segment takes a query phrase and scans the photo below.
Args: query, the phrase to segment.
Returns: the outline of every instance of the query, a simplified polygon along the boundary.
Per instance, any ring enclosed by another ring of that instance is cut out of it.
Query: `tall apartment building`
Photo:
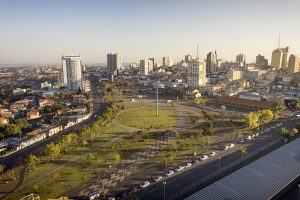
[[[227,77],[228,75],[228,79],[233,81],[234,80],[239,80],[243,78],[243,74],[244,72],[240,70],[236,70],[232,68],[228,71]]]
[[[206,64],[204,60],[196,59],[198,60],[194,60],[188,63],[188,69],[187,80],[188,86],[195,87],[197,87],[206,84],[207,80],[206,79]]]
[[[260,55],[256,56],[256,65],[258,65],[260,67],[267,67],[268,65],[268,61],[269,60],[265,59],[265,57],[259,54]]]
[[[236,62],[241,63],[245,63],[246,61],[246,57],[243,53],[239,53],[236,57]]]
[[[140,69],[140,73],[143,75],[148,75],[152,70],[153,72],[153,62],[150,58],[149,60],[147,59],[143,59],[141,60],[140,61],[139,67]]]
[[[275,68],[276,70],[281,69],[286,69],[287,65],[287,59],[289,48],[290,47],[285,47],[287,48],[280,48],[276,49],[272,52],[271,67]]]
[[[110,53],[108,54],[107,55],[107,63],[108,71],[111,72],[115,72],[117,70],[122,68],[122,59],[121,55],[117,53],[116,54],[112,54]]]
[[[210,52],[207,54],[206,67],[206,71],[207,73],[211,73],[216,72],[218,64],[217,63],[217,55],[216,51],[214,52]]]
[[[295,55],[291,54],[289,58],[287,71],[290,75],[300,71],[300,57]]]
[[[68,87],[69,90],[74,91],[78,90],[79,88],[82,89],[83,89],[82,78],[82,72],[81,57],[79,56],[63,56],[63,54],[61,60],[62,58],[63,77],[63,81],[64,85]]]
[[[168,67],[173,66],[173,63],[172,58],[165,56],[167,57],[163,57],[162,59],[163,67]]]

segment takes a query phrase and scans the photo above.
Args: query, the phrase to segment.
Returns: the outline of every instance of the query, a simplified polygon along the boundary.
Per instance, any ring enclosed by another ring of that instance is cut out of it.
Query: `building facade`
[[[265,57],[259,54],[260,55],[256,56],[256,65],[260,67],[267,67],[268,65],[268,61],[269,60],[265,59]]]
[[[68,87],[69,90],[75,91],[79,89],[83,89],[82,80],[82,76],[81,57],[79,56],[62,56],[63,75],[63,81],[64,85]]]
[[[164,67],[168,67],[173,66],[173,62],[171,58],[166,56],[162,58],[163,66]]]
[[[204,60],[200,60],[196,59],[198,60],[193,60],[193,61],[188,63],[188,71],[187,80],[188,86],[195,87],[197,87],[206,84],[206,64]]]
[[[210,52],[207,54],[206,67],[206,71],[207,73],[211,73],[216,72],[218,64],[217,63],[217,56],[216,51],[214,52]]]
[[[237,55],[236,58],[236,62],[241,63],[245,63],[246,61],[246,56],[242,53],[241,53]]]
[[[287,57],[288,55],[289,47],[285,47],[287,48],[280,48],[276,49],[272,52],[271,67],[275,68],[277,70],[282,69],[286,69],[287,65]]]
[[[300,66],[300,57],[293,54],[291,54],[289,58],[288,64],[288,68],[287,71],[289,75],[290,73],[290,75],[295,73],[298,72],[299,72]]]
[[[109,72],[113,72],[117,71],[117,70],[122,68],[122,58],[120,54],[118,53],[113,54],[109,53],[108,55],[107,53],[107,64],[108,70]]]
[[[143,75],[148,75],[152,70],[153,72],[153,61],[151,60],[146,59],[142,59],[141,61],[140,59],[139,69],[140,67],[140,73]]]

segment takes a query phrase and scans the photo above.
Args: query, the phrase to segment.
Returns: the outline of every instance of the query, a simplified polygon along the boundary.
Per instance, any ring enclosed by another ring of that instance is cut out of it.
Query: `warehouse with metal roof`
[[[288,185],[300,176],[300,138],[299,138],[283,146],[264,156],[217,181],[205,188],[204,188],[190,196],[185,199],[187,200],[194,200],[198,199],[205,200],[247,200],[270,199],[277,194]]]

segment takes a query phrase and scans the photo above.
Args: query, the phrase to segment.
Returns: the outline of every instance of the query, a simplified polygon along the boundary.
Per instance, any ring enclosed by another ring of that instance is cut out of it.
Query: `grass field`
[[[131,110],[123,113],[118,116],[117,115],[117,120],[121,123],[130,126],[140,128],[152,128],[157,129],[164,128],[168,128],[176,125],[177,120],[175,112],[169,109],[160,109],[159,112],[159,116],[156,116],[156,112],[155,108],[142,108],[144,109]]]

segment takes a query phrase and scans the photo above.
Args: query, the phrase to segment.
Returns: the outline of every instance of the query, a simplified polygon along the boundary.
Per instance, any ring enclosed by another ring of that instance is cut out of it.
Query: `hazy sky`
[[[81,54],[84,63],[99,63],[106,62],[106,54],[110,52],[119,52],[123,57],[124,62],[137,61],[142,58],[153,56],[161,62],[161,56],[171,56],[175,61],[183,59],[184,55],[189,53],[195,56],[196,52],[196,43],[199,42],[199,56],[204,58],[209,51],[217,50],[219,58],[230,60],[235,59],[235,55],[241,52],[245,53],[248,61],[254,61],[258,52],[270,59],[272,50],[277,47],[279,30],[281,30],[281,44],[290,46],[290,53],[300,54],[300,0],[294,0],[163,0],[57,0],[0,0],[0,64],[13,63],[60,63],[61,54]]]

